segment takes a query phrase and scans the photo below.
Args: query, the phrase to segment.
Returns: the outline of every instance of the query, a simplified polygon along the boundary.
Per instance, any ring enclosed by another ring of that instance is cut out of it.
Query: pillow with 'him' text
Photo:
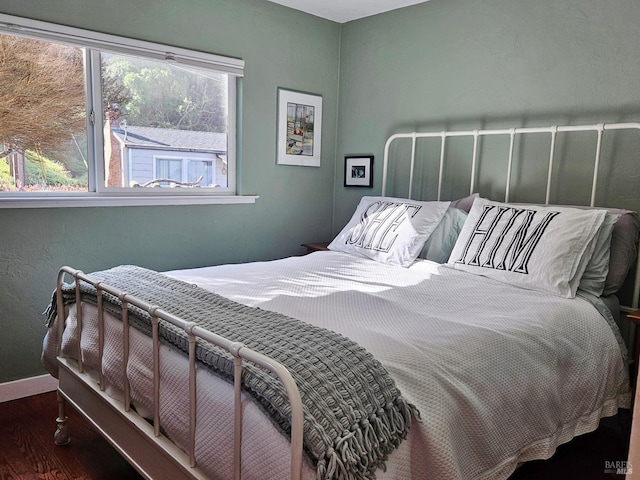
[[[473,205],[448,261],[448,265],[461,270],[491,278],[523,288],[548,292],[563,297],[574,298],[583,273],[594,251],[597,235],[607,213],[601,210],[583,210],[567,207],[505,204],[478,198]]]

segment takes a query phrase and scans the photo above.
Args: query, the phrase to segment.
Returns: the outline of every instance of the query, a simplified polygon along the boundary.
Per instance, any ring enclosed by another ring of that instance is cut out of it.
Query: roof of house
[[[121,143],[131,148],[154,148],[166,150],[178,150],[201,151],[220,153],[226,153],[227,149],[227,137],[225,133],[194,131],[160,128],[133,126],[127,125],[125,129],[118,127],[112,128],[112,132]]]

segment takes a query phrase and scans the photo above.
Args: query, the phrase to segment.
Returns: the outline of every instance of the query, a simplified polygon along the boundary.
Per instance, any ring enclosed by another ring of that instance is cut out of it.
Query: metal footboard
[[[195,454],[196,442],[196,339],[200,339],[227,350],[234,357],[234,480],[242,479],[241,464],[242,423],[241,392],[241,380],[244,361],[249,361],[275,374],[285,387],[291,404],[291,479],[299,480],[301,476],[303,436],[303,417],[301,397],[296,384],[288,370],[280,363],[245,346],[241,343],[231,341],[148,303],[141,299],[92,278],[79,270],[64,265],[58,272],[56,298],[58,315],[63,316],[65,311],[62,293],[62,288],[66,275],[70,275],[76,283],[77,333],[77,351],[81,352],[80,346],[82,335],[82,312],[80,280],[95,287],[97,291],[99,361],[102,365],[104,342],[104,311],[102,305],[102,295],[106,293],[116,296],[122,303],[122,316],[124,401],[119,405],[109,397],[105,403],[121,408],[121,416],[129,417],[136,414],[131,410],[131,396],[127,371],[129,356],[129,331],[128,310],[132,305],[148,312],[152,320],[153,430],[148,439],[161,445],[168,443],[161,433],[160,410],[160,360],[159,321],[166,321],[184,330],[188,336],[189,346],[189,440],[187,450],[189,468],[194,470],[194,477],[198,477]],[[58,327],[57,353],[61,367],[61,386],[62,375],[75,374],[79,377],[83,377],[84,369],[81,353],[77,356],[77,372],[72,372],[71,363],[65,360],[62,350],[63,329],[62,322]],[[61,444],[69,442],[65,424],[64,399],[74,402],[73,394],[60,390],[60,410],[56,435],[56,443]],[[89,387],[106,398],[104,375],[101,368],[99,384]],[[125,448],[118,448],[131,463],[137,467],[135,456]],[[112,444],[118,444],[115,440],[106,435]],[[97,427],[99,422],[89,418]],[[72,388],[78,388],[74,381]],[[92,417],[89,411],[85,416]]]

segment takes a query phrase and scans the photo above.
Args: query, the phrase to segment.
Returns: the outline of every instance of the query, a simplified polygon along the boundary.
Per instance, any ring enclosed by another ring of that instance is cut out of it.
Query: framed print
[[[322,103],[322,96],[304,93],[278,88],[277,128],[277,164],[320,167],[321,155]]]
[[[373,187],[373,172],[372,168],[374,156],[345,156],[345,166],[344,187]]]

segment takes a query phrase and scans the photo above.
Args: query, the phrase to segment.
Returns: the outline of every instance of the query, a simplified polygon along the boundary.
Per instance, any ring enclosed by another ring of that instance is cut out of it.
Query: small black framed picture
[[[344,187],[367,187],[371,188],[373,185],[373,164],[374,156],[364,155],[350,155],[345,157],[345,166]]]

